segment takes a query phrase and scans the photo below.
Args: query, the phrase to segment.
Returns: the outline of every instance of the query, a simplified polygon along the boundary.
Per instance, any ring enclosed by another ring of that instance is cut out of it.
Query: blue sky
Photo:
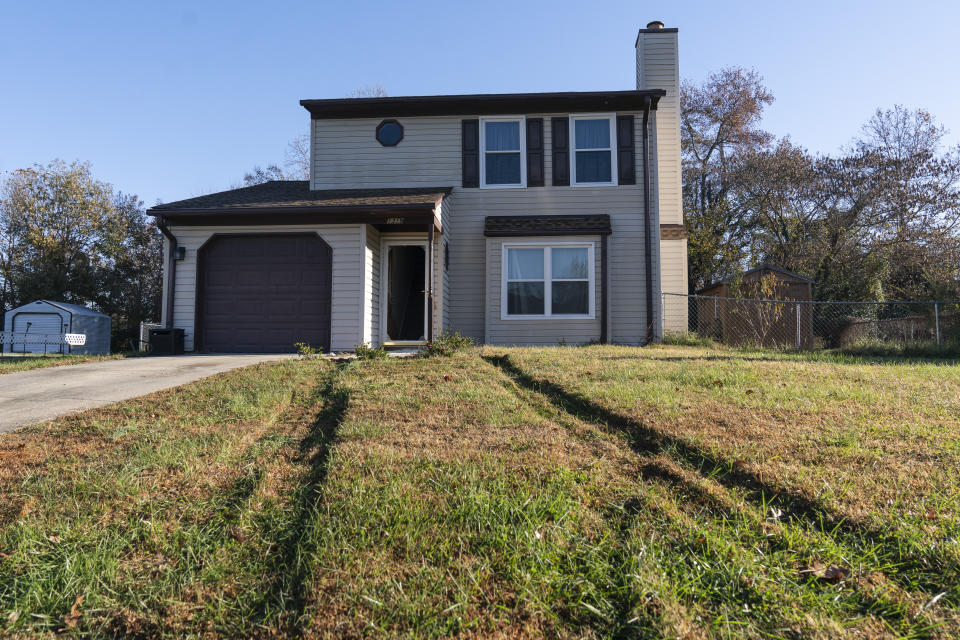
[[[634,88],[633,44],[637,28],[656,18],[680,29],[681,77],[697,80],[725,65],[756,67],[778,100],[768,111],[764,126],[817,152],[832,153],[851,138],[877,107],[898,103],[930,109],[951,132],[951,143],[960,142],[960,40],[956,35],[960,2],[810,1],[801,3],[676,1],[563,3],[541,1],[431,2],[299,2],[276,0],[269,2],[7,2],[0,11],[0,172],[57,159],[91,161],[96,176],[153,204],[228,188],[254,165],[282,160],[288,140],[308,129],[308,114],[297,104],[300,98],[342,97],[361,85],[381,84],[390,95],[622,89]]]

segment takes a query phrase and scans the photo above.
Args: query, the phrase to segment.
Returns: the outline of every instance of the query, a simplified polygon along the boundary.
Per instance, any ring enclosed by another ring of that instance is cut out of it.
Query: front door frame
[[[431,267],[429,239],[418,239],[386,238],[381,240],[381,247],[380,306],[380,338],[382,346],[420,346],[426,344],[429,340],[429,321],[431,314],[429,299],[429,278]],[[423,292],[424,315],[423,340],[391,340],[387,333],[387,316],[389,289],[389,249],[393,246],[418,246],[424,250],[424,285]]]

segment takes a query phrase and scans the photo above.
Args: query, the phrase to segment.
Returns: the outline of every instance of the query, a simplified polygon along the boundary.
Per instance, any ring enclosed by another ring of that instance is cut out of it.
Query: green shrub
[[[322,349],[313,347],[307,343],[301,342],[294,343],[294,345],[300,357],[306,359],[315,358],[322,354]]]
[[[365,344],[355,345],[355,352],[358,360],[378,360],[385,359],[388,355],[386,350],[383,347],[375,348]]]
[[[432,341],[427,343],[421,353],[424,357],[449,356],[455,353],[466,350],[474,346],[473,338],[462,336],[458,331],[451,334],[442,334],[438,336]]]
[[[663,335],[662,343],[666,345],[711,347],[715,346],[715,341],[711,338],[707,336],[701,336],[694,332],[668,332]]]
[[[835,351],[845,355],[875,357],[937,358],[960,358],[960,340],[945,341],[942,345],[938,346],[935,341],[899,343],[870,338],[865,338]]]

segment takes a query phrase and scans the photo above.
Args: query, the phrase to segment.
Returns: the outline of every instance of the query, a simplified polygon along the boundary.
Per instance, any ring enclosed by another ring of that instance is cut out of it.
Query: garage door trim
[[[205,348],[202,341],[204,323],[202,302],[204,294],[204,249],[215,240],[234,237],[261,237],[268,236],[272,237],[289,236],[314,236],[330,251],[331,261],[329,275],[331,279],[327,303],[327,307],[330,311],[330,317],[327,324],[326,349],[332,349],[332,330],[333,266],[332,261],[333,249],[320,233],[315,231],[299,231],[279,232],[259,231],[244,233],[232,233],[214,232],[197,248],[195,278],[194,321],[194,352],[202,352]]]

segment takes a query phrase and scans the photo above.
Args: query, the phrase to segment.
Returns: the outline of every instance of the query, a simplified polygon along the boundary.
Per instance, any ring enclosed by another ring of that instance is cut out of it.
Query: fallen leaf
[[[748,395],[750,395],[754,393],[755,391],[752,389],[747,389],[745,393]]]
[[[937,513],[934,509],[930,508],[926,512],[925,516],[927,520],[935,520],[937,517]]]
[[[10,613],[7,617],[7,622],[10,626],[16,623],[20,616],[20,611],[15,610],[10,612]]]
[[[719,388],[722,388],[724,385],[723,381],[721,380],[715,380],[713,384]]]
[[[850,569],[845,568],[837,565],[824,565],[817,563],[809,567],[801,568],[800,574],[810,574],[822,581],[835,584],[849,577],[851,573]]]
[[[70,613],[64,616],[64,622],[67,627],[72,629],[76,627],[82,614],[79,608],[84,600],[84,594],[78,594],[72,607],[71,608]]]
[[[53,542],[51,543],[57,544],[61,542],[62,540],[59,536],[55,535],[52,535],[47,537],[48,541]]]
[[[444,381],[447,382],[451,381],[451,376],[449,375],[444,375],[443,378]]]

